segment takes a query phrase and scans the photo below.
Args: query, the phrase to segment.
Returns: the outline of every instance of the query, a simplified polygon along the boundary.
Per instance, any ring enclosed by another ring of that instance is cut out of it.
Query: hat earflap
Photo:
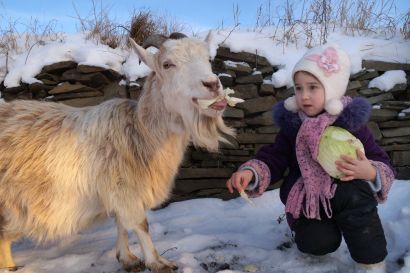
[[[299,109],[298,105],[297,105],[295,96],[294,96],[287,98],[284,102],[284,107],[289,111],[294,112],[294,113],[298,111]]]
[[[343,109],[343,105],[340,99],[330,99],[330,100],[326,102],[325,107],[324,107],[327,112],[332,115],[337,115],[341,113]]]

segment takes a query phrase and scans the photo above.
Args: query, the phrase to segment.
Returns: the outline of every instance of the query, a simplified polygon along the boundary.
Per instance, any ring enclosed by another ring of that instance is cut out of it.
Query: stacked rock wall
[[[242,163],[250,159],[262,145],[274,142],[278,129],[273,122],[271,109],[275,103],[288,97],[293,94],[293,90],[285,88],[274,88],[270,81],[272,73],[279,68],[271,66],[265,58],[251,53],[233,53],[227,48],[220,47],[213,62],[213,70],[219,77],[224,87],[229,87],[235,90],[234,96],[245,99],[244,103],[239,104],[234,108],[228,107],[224,113],[225,122],[237,130],[237,139],[230,139],[232,145],[223,144],[219,153],[212,153],[189,147],[178,175],[172,201],[203,197],[216,197],[226,199],[236,197],[226,191],[225,182]],[[62,102],[74,106],[94,105],[113,97],[138,99],[143,83],[143,78],[138,82],[125,84],[118,73],[98,67],[79,65],[72,62],[62,62],[44,67],[37,77],[43,83],[23,84],[19,87],[5,88],[1,83],[0,90],[5,100],[20,99],[32,99]],[[389,154],[398,173],[397,179],[410,179],[410,113],[401,112],[410,107],[410,95],[409,76],[407,76],[407,84],[396,85],[393,89],[386,92],[367,88],[370,80],[389,70],[403,70],[410,75],[410,64],[389,63],[374,61],[363,61],[364,70],[352,76],[346,93],[351,96],[364,96],[374,105],[369,125],[377,141]]]

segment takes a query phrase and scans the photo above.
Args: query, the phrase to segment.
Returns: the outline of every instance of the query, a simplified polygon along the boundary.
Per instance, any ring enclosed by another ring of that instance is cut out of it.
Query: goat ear
[[[211,42],[213,38],[213,34],[212,30],[208,30],[210,31],[208,32],[206,37],[204,41],[208,44],[210,44],[210,42]]]
[[[152,70],[154,70],[154,55],[142,47],[137,44],[132,38],[129,38],[129,41],[133,49],[136,53],[142,62],[143,62]]]

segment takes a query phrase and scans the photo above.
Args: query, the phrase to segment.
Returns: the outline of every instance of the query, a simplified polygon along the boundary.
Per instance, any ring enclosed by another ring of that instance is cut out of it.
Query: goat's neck
[[[155,138],[161,142],[165,139],[173,138],[175,135],[188,144],[189,134],[184,128],[182,120],[178,114],[170,112],[165,105],[164,99],[158,89],[159,88],[154,80],[151,81],[149,77],[145,83],[144,90],[139,100],[138,107],[138,117],[148,130],[155,135]]]

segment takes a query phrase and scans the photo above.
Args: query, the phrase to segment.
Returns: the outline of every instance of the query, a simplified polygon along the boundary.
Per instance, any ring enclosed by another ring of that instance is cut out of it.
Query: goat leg
[[[144,254],[146,266],[154,273],[172,273],[172,270],[178,268],[176,263],[170,261],[160,256],[155,248],[149,233],[148,223],[146,218],[134,229],[139,239]]]
[[[137,256],[133,255],[129,249],[128,238],[128,232],[116,217],[117,229],[117,234],[116,253],[116,257],[118,261],[122,266],[123,269],[128,272],[139,272],[145,270],[145,263],[140,259]]]
[[[3,269],[7,269],[10,271],[14,271],[18,269],[18,268],[15,264],[12,257],[11,246],[12,241],[1,238],[1,234],[0,236],[0,270]]]

